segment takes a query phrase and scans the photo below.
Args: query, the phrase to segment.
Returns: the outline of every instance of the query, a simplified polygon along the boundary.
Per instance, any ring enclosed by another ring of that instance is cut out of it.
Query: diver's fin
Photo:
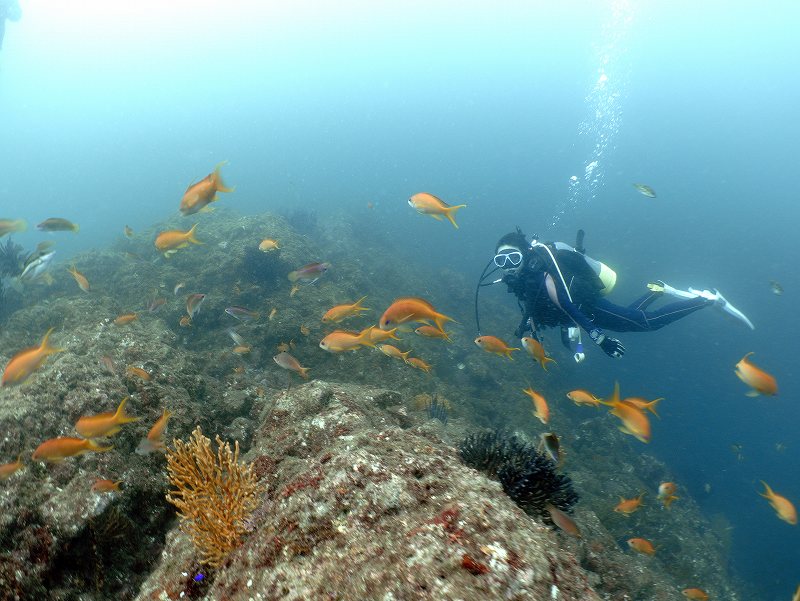
[[[706,290],[701,291],[689,287],[689,292],[693,293],[697,296],[705,298],[714,302],[715,305],[733,317],[747,325],[751,330],[755,329],[751,321],[739,310],[726,300],[724,296],[716,289],[712,291]]]
[[[748,319],[746,315],[735,307],[722,296],[719,291],[715,291],[717,295],[717,304],[726,312],[735,318],[741,321],[752,330],[755,330],[753,323]]]

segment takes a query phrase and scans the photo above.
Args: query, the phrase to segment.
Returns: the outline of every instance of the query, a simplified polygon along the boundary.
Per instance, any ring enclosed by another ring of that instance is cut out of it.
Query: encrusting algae
[[[175,488],[167,493],[166,499],[178,509],[182,530],[190,536],[200,554],[200,562],[213,567],[219,566],[227,555],[238,546],[241,538],[246,531],[246,520],[259,504],[259,486],[251,464],[239,464],[239,444],[236,440],[233,450],[217,436],[216,441],[218,448],[216,456],[212,452],[210,439],[204,436],[199,425],[192,433],[188,442],[174,440],[174,448],[167,452],[167,468],[170,484]]]

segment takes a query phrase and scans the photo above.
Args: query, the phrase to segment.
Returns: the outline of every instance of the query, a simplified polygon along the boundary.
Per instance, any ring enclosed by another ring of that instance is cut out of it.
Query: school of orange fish
[[[318,347],[332,353],[355,351],[363,347],[377,348],[385,355],[429,374],[432,368],[427,362],[385,341],[399,339],[397,332],[413,331],[419,336],[450,341],[450,335],[444,327],[452,318],[439,312],[424,298],[402,297],[395,300],[383,313],[378,323],[356,332],[337,328],[323,337]],[[99,443],[119,432],[124,424],[139,421],[125,412],[126,397],[114,411],[81,417],[74,426],[78,437],[59,437],[42,442],[30,456],[34,460],[57,462],[89,452],[108,452],[114,445]],[[647,444],[652,436],[648,413],[657,416],[656,406],[663,398],[620,397],[619,383],[615,383],[613,394],[605,400],[583,389],[572,390],[565,395],[578,406],[609,407],[609,414],[620,420],[619,430]],[[66,350],[50,345],[51,328],[38,346],[22,350],[12,357],[5,368],[0,387],[21,385],[41,367],[49,356]],[[182,198],[179,209],[184,216],[210,210],[209,205],[218,200],[217,193],[235,191],[223,183],[220,173],[221,163],[208,176],[189,186]],[[749,387],[748,396],[777,395],[777,382],[773,376],[750,361],[748,352],[735,366],[734,374]],[[408,200],[409,205],[418,212],[438,220],[445,218],[457,229],[454,213],[467,205],[450,206],[432,194],[418,192]],[[154,240],[155,247],[166,259],[193,244],[203,244],[195,236],[198,224],[185,231],[171,230],[160,232]],[[164,437],[171,412],[164,408],[163,413],[141,440],[135,452],[143,454],[165,449]],[[762,481],[764,492],[759,494],[769,502],[778,518],[791,525],[797,525],[797,513],[793,503]],[[328,263],[311,263],[287,274],[292,296],[304,285],[313,284],[331,267]],[[334,306],[323,315],[321,321],[326,324],[337,324],[371,309],[362,305],[366,296],[352,303]],[[508,345],[498,337],[482,334],[473,341],[482,350],[513,360],[513,352],[523,350]],[[277,365],[307,379],[309,370],[290,354],[291,346],[282,343],[273,359]],[[546,371],[548,364],[555,363],[538,340],[527,336],[520,341],[528,355]],[[546,425],[550,418],[550,408],[544,396],[530,386],[522,391],[532,400],[534,416]],[[581,537],[580,528],[569,515],[550,505],[548,509],[555,525],[568,534]],[[186,297],[186,313],[178,325],[189,328],[207,295],[196,293]],[[559,467],[562,459],[558,436],[553,433],[541,434],[541,446]],[[78,225],[61,218],[51,218],[36,226],[43,231],[79,231]],[[677,499],[675,482],[663,482],[658,487],[657,498],[667,510]],[[645,492],[635,498],[621,498],[613,510],[626,516],[640,510]],[[626,542],[633,551],[654,556],[658,547],[645,538],[633,537]],[[15,461],[0,465],[0,482],[24,468],[21,453]],[[23,220],[0,219],[0,236],[24,230],[26,226]],[[119,491],[120,481],[97,479],[91,489],[99,493]],[[259,313],[236,306],[225,309],[227,313],[240,320],[258,319]],[[73,264],[68,270],[82,291],[90,292],[90,282]],[[228,330],[235,345],[233,351],[241,355],[251,350],[234,330]],[[687,588],[681,592],[689,599],[708,600],[709,594],[699,588]],[[259,242],[258,249],[265,253],[280,249],[279,241],[267,238]],[[112,320],[116,326],[124,326],[138,319],[138,313],[125,313]],[[140,367],[127,366],[127,373],[149,381],[150,374]],[[149,309],[154,312],[166,299],[154,299]],[[115,371],[111,359],[105,356],[102,361],[109,371]],[[135,233],[125,224],[124,235],[130,238]],[[174,289],[175,296],[186,284],[178,283]],[[799,585],[792,601],[800,601]],[[267,319],[273,319],[278,309],[273,308]],[[310,330],[302,324],[301,332],[307,336]]]

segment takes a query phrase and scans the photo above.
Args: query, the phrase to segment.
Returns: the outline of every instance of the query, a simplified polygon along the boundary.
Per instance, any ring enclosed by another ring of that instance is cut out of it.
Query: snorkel
[[[474,301],[474,307],[477,333],[478,337],[482,335],[481,331],[479,313],[479,293],[481,288],[499,283],[504,280],[505,275],[488,282],[485,281],[502,268],[496,263],[496,256],[489,260],[483,269],[476,286]],[[519,226],[516,226],[516,235],[525,241],[525,236]],[[499,242],[496,251],[506,245],[501,243],[508,235]],[[520,250],[527,248],[527,241]],[[494,263],[494,269],[488,271]],[[524,263],[521,259],[520,264]]]
[[[489,286],[499,283],[504,279],[501,277],[485,284],[485,280],[501,268],[496,266],[492,270],[487,273],[487,271],[494,262],[494,257],[487,262],[487,263],[483,270],[476,286],[474,300],[474,306],[477,334],[478,336],[482,336],[479,317],[479,292],[482,287]]]

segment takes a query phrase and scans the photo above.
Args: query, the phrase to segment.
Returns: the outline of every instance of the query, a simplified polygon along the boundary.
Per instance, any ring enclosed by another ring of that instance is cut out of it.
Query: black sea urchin
[[[5,276],[11,277],[18,276],[22,271],[23,259],[24,251],[23,247],[15,243],[9,238],[4,244],[0,244],[0,277]]]
[[[489,431],[470,435],[462,443],[459,450],[465,464],[484,472],[489,476],[500,481],[506,494],[522,509],[527,513],[538,517],[551,526],[552,522],[544,505],[549,503],[568,513],[579,498],[577,493],[573,490],[571,480],[568,476],[557,473],[555,465],[547,456],[537,451],[533,446],[526,444],[513,435],[500,431]]]
[[[440,421],[446,426],[448,422],[449,417],[448,404],[445,402],[441,402],[435,393],[426,407],[427,413],[430,419],[437,419]]]

